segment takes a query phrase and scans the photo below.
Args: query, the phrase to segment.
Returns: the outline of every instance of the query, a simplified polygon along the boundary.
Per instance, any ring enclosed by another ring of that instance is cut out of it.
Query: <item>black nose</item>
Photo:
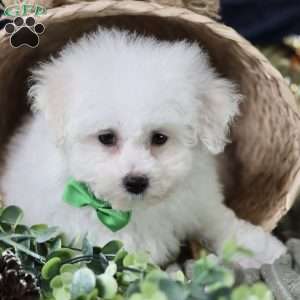
[[[123,179],[123,184],[126,190],[130,193],[136,194],[140,194],[144,192],[147,188],[149,185],[149,181],[148,177],[144,176],[128,175]]]

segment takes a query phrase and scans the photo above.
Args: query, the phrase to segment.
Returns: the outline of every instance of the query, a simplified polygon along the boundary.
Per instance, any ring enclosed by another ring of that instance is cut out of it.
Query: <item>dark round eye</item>
[[[108,146],[112,146],[116,145],[117,141],[117,138],[114,132],[108,132],[103,134],[102,134],[98,136],[99,141],[104,145]]]
[[[151,140],[151,144],[155,146],[159,146],[163,145],[167,142],[168,138],[166,135],[159,133],[153,133]]]

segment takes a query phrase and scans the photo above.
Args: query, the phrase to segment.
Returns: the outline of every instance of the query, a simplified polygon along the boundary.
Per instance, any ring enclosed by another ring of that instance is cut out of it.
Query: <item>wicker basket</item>
[[[225,153],[220,159],[222,163],[222,176],[225,186],[226,202],[235,210],[238,215],[254,223],[263,225],[267,230],[271,230],[291,206],[296,196],[300,180],[299,170],[300,136],[299,132],[300,122],[294,98],[281,76],[269,63],[261,53],[232,29],[221,24],[208,17],[184,8],[162,5],[153,2],[100,0],[93,2],[82,2],[49,9],[47,14],[39,19],[46,27],[46,32],[42,35],[39,47],[33,49],[26,47],[14,49],[10,46],[9,37],[0,32],[0,153],[4,163],[5,159],[4,150],[9,138],[20,123],[21,118],[28,112],[26,97],[28,68],[38,61],[57,51],[70,39],[75,40],[84,33],[95,29],[97,25],[114,26],[135,30],[142,33],[154,35],[161,39],[172,40],[186,38],[197,41],[207,49],[213,63],[220,73],[238,83],[241,93],[245,95],[245,100],[241,106],[242,115],[234,124],[231,131],[232,143],[227,146]],[[213,9],[206,14],[213,15]]]

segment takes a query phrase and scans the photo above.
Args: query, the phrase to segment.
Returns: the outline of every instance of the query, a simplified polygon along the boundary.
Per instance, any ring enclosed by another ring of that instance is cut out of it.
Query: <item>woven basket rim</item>
[[[204,24],[211,33],[222,39],[226,39],[233,43],[235,47],[239,48],[249,56],[254,57],[259,60],[265,70],[269,70],[264,75],[269,79],[273,76],[275,80],[279,79],[282,80],[283,78],[279,71],[273,67],[266,57],[254,46],[231,27],[216,21],[207,16],[198,14],[186,8],[162,5],[157,3],[131,0],[120,1],[116,0],[98,0],[93,2],[83,1],[79,3],[71,4],[48,9],[46,15],[39,17],[39,21],[46,25],[53,22],[78,19],[82,19],[92,17],[96,17],[113,16],[121,14],[131,15],[150,16],[165,18],[178,18],[184,21],[190,22],[194,24]],[[288,103],[300,119],[300,115],[296,105],[296,100],[294,96],[294,102],[288,101]],[[0,44],[10,38],[8,37],[3,30],[0,34]]]

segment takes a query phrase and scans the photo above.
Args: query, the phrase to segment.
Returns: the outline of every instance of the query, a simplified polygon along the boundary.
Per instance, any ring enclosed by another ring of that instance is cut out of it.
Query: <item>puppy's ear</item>
[[[31,107],[34,113],[40,113],[45,119],[54,136],[55,140],[57,144],[61,144],[64,139],[64,111],[65,105],[63,97],[64,93],[63,93],[65,78],[60,78],[61,76],[56,70],[54,65],[51,62],[42,64],[38,67],[32,70],[32,75],[30,79],[30,84],[31,86],[28,93],[29,98],[31,101]]]
[[[201,96],[201,106],[199,114],[200,121],[198,130],[199,136],[202,142],[212,154],[217,154],[223,151],[226,143],[228,142],[229,127],[234,117],[239,113],[239,104],[241,97],[236,91],[234,84],[225,79],[215,77],[206,87],[206,91]]]

